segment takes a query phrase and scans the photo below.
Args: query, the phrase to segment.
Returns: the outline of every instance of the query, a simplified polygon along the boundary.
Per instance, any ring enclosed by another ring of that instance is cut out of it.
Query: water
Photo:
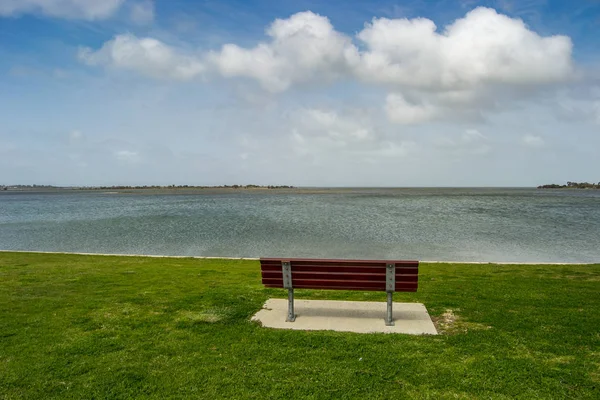
[[[600,191],[582,190],[492,189],[354,189],[277,192],[215,192],[207,191],[188,194],[118,194],[102,192],[64,192],[52,193],[0,192],[0,249],[79,252],[244,257],[286,256],[291,257],[390,258],[427,260],[541,262],[600,262]]]

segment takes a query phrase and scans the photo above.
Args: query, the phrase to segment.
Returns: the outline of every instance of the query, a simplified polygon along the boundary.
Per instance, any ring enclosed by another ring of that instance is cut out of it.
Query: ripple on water
[[[412,258],[429,260],[555,262],[596,262],[600,260],[600,192],[589,191],[514,189],[355,189],[341,192],[333,190],[316,193],[241,192],[181,195],[126,195],[86,192],[52,194],[26,193],[0,195],[0,248],[10,250],[69,251],[78,252],[246,257],[277,256],[365,258]]]

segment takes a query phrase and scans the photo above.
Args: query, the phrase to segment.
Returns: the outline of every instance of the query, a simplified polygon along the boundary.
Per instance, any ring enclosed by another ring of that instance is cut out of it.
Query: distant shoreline
[[[337,192],[380,190],[450,190],[454,189],[493,190],[500,190],[509,189],[513,190],[542,189],[600,189],[600,181],[596,184],[585,182],[568,182],[564,185],[556,184],[548,184],[536,186],[303,186],[281,185],[224,185],[214,186],[192,185],[169,185],[165,186],[155,185],[143,185],[83,186],[30,185],[0,185],[0,193],[5,192],[102,192],[107,194],[130,193],[151,193],[155,192],[164,193],[197,192],[249,192],[253,191],[284,192]]]
[[[169,185],[165,186],[157,185],[124,185],[102,186],[65,186],[43,185],[0,185],[0,190],[8,191],[12,191],[67,190],[77,191],[81,190],[94,191],[119,190],[188,190],[186,189],[202,190],[221,189],[234,190],[247,189],[245,190],[260,189],[274,190],[283,189],[296,189],[296,187],[287,185],[231,185],[209,186],[181,185]]]
[[[64,194],[90,194],[111,196],[134,195],[243,195],[257,194],[264,195],[279,195],[348,194],[367,194],[371,193],[380,194],[384,193],[395,194],[427,195],[433,192],[453,192],[470,191],[483,194],[495,191],[534,191],[540,189],[554,189],[549,184],[542,187],[465,187],[325,187],[304,187],[282,186],[273,187],[263,186],[208,186],[124,187],[84,187],[32,186],[12,187],[3,190],[0,185],[0,195],[37,194],[59,195]],[[559,187],[559,189],[578,191],[582,188],[570,187]]]
[[[119,196],[117,195],[193,195],[234,194],[348,194],[382,193],[380,192],[396,193],[427,194],[433,191],[471,190],[484,192],[498,190],[536,190],[536,187],[302,187],[282,186],[275,188],[271,188],[263,186],[255,186],[251,187],[241,186],[236,187],[230,186],[198,187],[139,187],[135,188],[107,187],[98,188],[78,187],[37,186],[31,187],[10,188],[6,190],[0,190],[0,194],[91,194]]]

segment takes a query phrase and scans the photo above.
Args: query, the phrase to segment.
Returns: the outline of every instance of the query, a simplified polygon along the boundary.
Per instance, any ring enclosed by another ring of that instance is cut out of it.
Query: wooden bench
[[[272,258],[260,258],[262,282],[266,287],[288,289],[288,313],[286,321],[294,323],[296,316],[294,312],[294,289],[323,289],[369,291],[387,291],[387,314],[385,320],[387,326],[394,325],[393,321],[392,310],[393,293],[397,291],[408,292],[416,292],[418,285],[418,261],[394,260],[350,260],[328,259]]]

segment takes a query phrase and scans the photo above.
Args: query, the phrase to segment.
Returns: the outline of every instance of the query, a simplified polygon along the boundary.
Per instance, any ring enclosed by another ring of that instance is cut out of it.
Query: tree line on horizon
[[[253,189],[257,188],[268,189],[294,189],[294,186],[284,185],[256,185],[252,184],[246,185],[231,185],[209,186],[185,185],[139,185],[135,186],[127,185],[101,186],[64,186],[42,185],[35,184],[31,185],[0,185],[0,190],[17,189],[67,189],[90,190],[111,190],[134,189],[213,189],[217,188],[236,189]]]
[[[79,189],[98,189],[102,190],[111,189],[213,189],[217,188],[236,189],[252,189],[256,188],[277,189],[293,189],[295,186],[281,185],[268,185],[266,186],[250,184],[251,185],[240,185],[235,184],[235,185],[204,186],[188,185],[169,185],[165,186],[157,185],[129,186],[103,186],[81,187],[76,187]]]
[[[559,189],[563,188],[584,189],[600,189],[600,181],[596,184],[587,182],[573,182],[569,181],[566,185],[552,184],[538,186],[538,189]]]

